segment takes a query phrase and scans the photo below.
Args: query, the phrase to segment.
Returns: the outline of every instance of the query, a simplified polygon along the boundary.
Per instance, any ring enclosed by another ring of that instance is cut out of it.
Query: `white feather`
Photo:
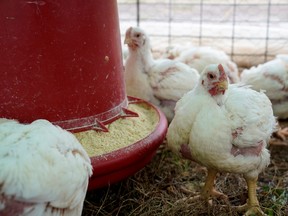
[[[87,189],[89,176],[93,173],[89,157],[81,145],[72,134],[56,126],[45,120],[38,120],[26,125],[13,121],[8,121],[0,123],[0,168],[1,166],[0,179],[1,186],[0,190],[1,196],[6,202],[2,203],[6,212],[5,205],[9,203],[20,202],[26,204],[24,211],[21,215],[81,215],[83,204]]]
[[[236,83],[240,80],[238,72],[238,68],[237,66],[224,51],[210,47],[202,47],[186,46],[186,49],[183,50],[175,60],[182,62],[188,65],[193,68],[194,68],[201,73],[207,65],[214,64],[222,64],[228,68],[227,74],[231,83]]]
[[[257,91],[264,90],[266,95],[268,96],[272,103],[274,113],[278,118],[283,119],[288,118],[288,108],[287,110],[288,104],[288,55],[278,55],[275,59],[265,63],[266,64],[261,64],[256,67],[253,67],[249,69],[245,70],[241,74],[241,82],[251,85],[253,89]]]
[[[270,102],[266,95],[255,91],[246,86],[239,84],[229,85],[228,89],[225,94],[216,99],[215,97],[211,96],[202,84],[203,76],[207,75],[204,72],[201,76],[197,86],[193,90],[186,94],[176,103],[175,116],[168,128],[167,138],[168,146],[171,150],[180,155],[181,145],[186,144],[189,146],[193,159],[205,166],[213,168],[220,171],[240,173],[255,177],[269,164],[270,156],[266,147],[271,134],[275,128],[276,123]],[[263,142],[263,147],[259,156],[253,155],[234,155],[230,152],[233,146],[240,148],[251,147],[259,145],[259,142]],[[237,136],[233,138],[233,134],[237,129],[241,130]],[[219,103],[220,99],[223,102]]]

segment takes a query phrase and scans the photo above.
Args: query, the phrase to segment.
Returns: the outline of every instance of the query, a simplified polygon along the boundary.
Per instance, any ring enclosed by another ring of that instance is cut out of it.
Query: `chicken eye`
[[[139,33],[135,35],[137,36],[135,37],[139,38],[140,37],[140,33]]]
[[[215,75],[211,73],[208,73],[207,75],[209,79],[215,79]]]

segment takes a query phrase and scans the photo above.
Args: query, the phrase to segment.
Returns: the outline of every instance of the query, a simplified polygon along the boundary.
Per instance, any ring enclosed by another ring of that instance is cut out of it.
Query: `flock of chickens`
[[[168,147],[177,154],[183,157],[197,162],[208,168],[208,175],[202,193],[198,196],[208,201],[211,196],[227,197],[214,189],[214,181],[218,172],[230,172],[243,174],[248,186],[248,199],[246,205],[237,207],[240,211],[246,211],[245,215],[258,214],[263,214],[256,196],[257,175],[269,165],[270,154],[267,148],[271,134],[275,131],[277,124],[275,117],[286,119],[288,115],[288,56],[280,55],[274,60],[242,72],[240,76],[236,65],[224,52],[207,47],[186,47],[180,52],[176,50],[170,50],[174,59],[163,58],[155,60],[152,54],[148,35],[141,29],[130,27],[126,32],[124,43],[128,45],[129,53],[125,63],[125,80],[127,95],[138,97],[148,101],[159,107],[165,114],[170,123],[167,134]],[[80,143],[72,134],[45,120],[38,120],[26,125],[20,123],[14,120],[0,119],[0,215],[16,216],[21,215],[35,216],[42,215],[52,216],[81,215],[89,179],[92,174],[92,169],[90,159]],[[284,140],[288,134],[287,128],[278,132],[280,137]]]
[[[245,211],[245,215],[264,215],[257,199],[256,193],[258,174],[264,170],[270,163],[270,154],[267,148],[271,136],[274,131],[284,140],[288,134],[288,128],[277,130],[277,121],[275,117],[282,119],[288,118],[288,55],[279,55],[273,60],[261,65],[243,71],[240,76],[236,64],[222,51],[206,47],[186,47],[180,51],[176,48],[167,55],[171,58],[153,59],[149,37],[140,27],[130,27],[126,32],[124,43],[128,45],[129,52],[125,65],[125,78],[127,94],[147,100],[159,107],[165,114],[170,123],[167,135],[168,148],[177,154],[187,159],[195,161],[206,167],[209,172],[202,193],[197,198],[202,198],[208,201],[211,196],[222,197],[228,197],[214,189],[214,182],[218,172],[230,172],[242,174],[247,182],[248,190],[248,197],[246,205],[235,207],[240,211]]]

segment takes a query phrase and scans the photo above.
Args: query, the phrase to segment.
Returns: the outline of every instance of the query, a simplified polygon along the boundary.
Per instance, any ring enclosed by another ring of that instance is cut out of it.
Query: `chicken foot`
[[[235,207],[236,210],[241,212],[246,211],[244,215],[246,216],[255,215],[265,215],[265,213],[261,210],[257,197],[256,193],[257,183],[257,178],[253,179],[251,179],[247,177],[245,177],[246,183],[247,181],[248,191],[248,196],[247,203],[241,206],[239,206]]]
[[[276,137],[282,140],[283,141],[285,141],[288,136],[288,127],[284,127],[286,128],[280,128],[274,133]]]
[[[224,194],[218,191],[214,188],[214,182],[216,178],[217,172],[217,171],[210,169],[208,169],[208,175],[207,175],[205,184],[203,189],[200,195],[199,196],[207,200],[209,200],[209,199],[211,196],[219,198],[228,199],[228,197]]]
[[[208,200],[212,197],[215,197],[220,198],[226,200],[228,200],[228,197],[224,194],[218,191],[214,188],[214,183],[217,173],[218,172],[212,169],[208,169],[208,173],[204,187],[201,193],[198,195],[187,198],[185,198],[178,201],[193,201],[201,199],[203,199],[209,203],[211,206],[212,204],[211,200]]]

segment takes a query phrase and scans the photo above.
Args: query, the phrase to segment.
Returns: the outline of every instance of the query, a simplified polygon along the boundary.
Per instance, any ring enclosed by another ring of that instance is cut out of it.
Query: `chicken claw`
[[[276,133],[275,131],[275,136],[283,141],[285,141],[288,136],[288,127],[283,128],[282,129],[280,128]]]
[[[246,211],[244,215],[245,216],[253,216],[251,215],[256,216],[254,215],[259,216],[265,216],[266,214],[261,210],[260,206],[254,206],[256,205],[252,206],[247,203],[241,206],[238,206],[234,207],[236,211],[242,212]]]
[[[228,200],[228,196],[220,192],[213,188],[211,192],[210,193],[209,198],[206,193],[201,193],[197,195],[190,197],[181,199],[182,201],[186,201],[186,200],[190,201],[194,201],[200,199],[202,199],[206,201],[210,201],[209,200],[210,197],[214,197],[225,200]]]
[[[259,206],[253,206],[255,207],[251,207],[245,212],[244,216],[250,216],[254,215],[265,216],[266,214],[261,210]]]
[[[200,199],[205,201],[209,203],[208,204],[212,205],[212,200],[209,198],[214,197],[219,198],[224,200],[227,201],[228,201],[228,196],[218,191],[214,188],[214,181],[217,174],[217,171],[216,171],[212,169],[208,169],[208,175],[203,189],[202,192],[198,195],[187,198],[184,198],[177,201],[178,202],[189,201],[193,201],[198,200]]]

